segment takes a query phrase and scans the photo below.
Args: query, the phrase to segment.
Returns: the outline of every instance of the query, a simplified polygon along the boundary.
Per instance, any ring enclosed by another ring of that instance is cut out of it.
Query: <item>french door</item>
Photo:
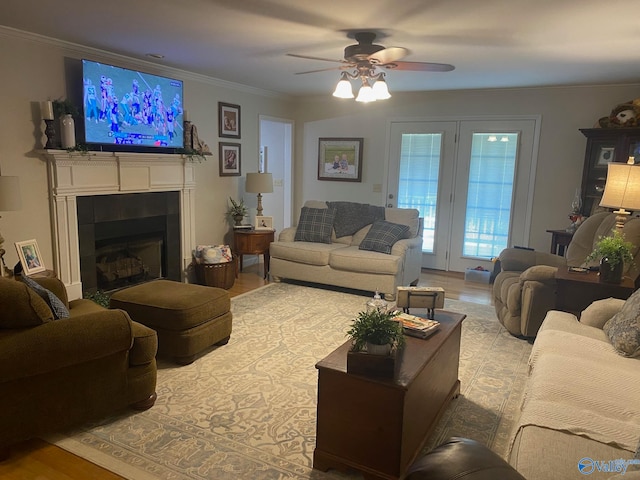
[[[535,151],[538,122],[534,119],[472,120],[433,122],[392,122],[390,128],[389,170],[387,176],[387,204],[404,208],[418,208],[424,220],[423,237],[423,267],[459,271],[480,266],[491,269],[491,259],[507,246],[526,244],[528,237],[532,187],[535,170]]]

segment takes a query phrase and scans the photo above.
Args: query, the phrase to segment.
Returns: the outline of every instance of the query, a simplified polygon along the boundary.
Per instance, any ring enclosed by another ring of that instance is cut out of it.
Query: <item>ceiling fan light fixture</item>
[[[376,100],[382,100],[387,99],[391,97],[383,74],[381,74],[376,80],[372,88],[374,96],[375,96]]]
[[[333,93],[334,97],[347,99],[354,98],[351,84],[347,76],[346,72],[342,72],[341,78],[336,87]]]

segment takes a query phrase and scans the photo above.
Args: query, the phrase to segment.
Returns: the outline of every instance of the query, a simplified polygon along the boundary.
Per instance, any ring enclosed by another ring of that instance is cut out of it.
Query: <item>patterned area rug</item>
[[[361,478],[332,472],[324,473],[312,469],[315,429],[317,373],[314,365],[346,340],[345,333],[356,314],[364,308],[367,297],[285,283],[275,283],[232,299],[233,329],[230,342],[225,346],[213,349],[190,365],[179,366],[160,360],[158,374],[158,399],[154,407],[143,413],[128,412],[48,440],[67,450],[132,480],[245,479],[260,480]],[[431,448],[452,435],[467,436],[486,444],[500,454],[505,454],[511,426],[521,398],[530,346],[528,342],[511,337],[499,324],[492,307],[446,299],[445,309],[467,314],[467,319],[463,322],[460,372],[461,396],[452,403],[426,447]]]

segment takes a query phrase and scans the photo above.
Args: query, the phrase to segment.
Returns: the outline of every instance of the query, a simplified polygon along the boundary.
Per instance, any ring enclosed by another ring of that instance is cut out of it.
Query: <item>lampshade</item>
[[[608,172],[604,192],[599,206],[611,208],[627,209],[633,211],[640,210],[640,166],[612,162],[608,164]]]
[[[374,83],[373,88],[372,86],[374,96],[378,100],[382,100],[387,99],[391,97],[386,82],[381,75]]]
[[[271,173],[261,173],[247,173],[246,180],[245,191],[249,193],[273,193],[273,181]]]
[[[368,81],[364,80],[362,86],[359,91],[356,101],[365,103],[372,102],[376,101],[375,95],[374,95],[372,87],[369,85]]]
[[[351,83],[349,82],[347,74],[343,72],[341,79],[338,83],[334,92],[333,91],[333,96],[339,98],[343,98],[347,99],[354,98]]]
[[[0,211],[13,211],[21,209],[21,202],[19,182],[19,177],[15,176],[0,176]]]

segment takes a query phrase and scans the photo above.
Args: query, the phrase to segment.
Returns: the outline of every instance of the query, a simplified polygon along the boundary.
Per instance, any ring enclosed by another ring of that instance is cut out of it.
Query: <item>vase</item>
[[[621,260],[616,265],[612,267],[607,257],[603,257],[600,262],[599,278],[600,282],[607,283],[617,284],[621,283],[622,279],[624,264]]]
[[[62,116],[60,121],[61,125],[61,136],[62,148],[66,149],[68,148],[72,148],[76,146],[75,135],[75,123],[73,117],[69,114],[65,114],[67,115]]]
[[[234,222],[235,226],[240,226],[242,221],[244,217],[243,215],[234,215],[233,218],[234,218]]]
[[[389,354],[391,350],[391,345],[389,344],[379,345],[368,342],[367,343],[367,353],[374,355],[389,355]]]

